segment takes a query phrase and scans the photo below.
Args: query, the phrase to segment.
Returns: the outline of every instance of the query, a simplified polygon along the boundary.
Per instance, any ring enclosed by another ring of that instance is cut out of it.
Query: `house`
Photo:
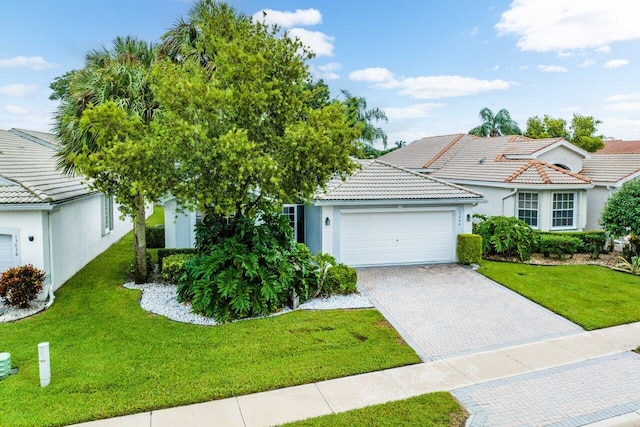
[[[562,139],[539,139],[535,140],[520,136],[507,136],[483,138],[465,134],[457,134],[423,138],[381,157],[380,160],[449,182],[462,185],[485,196],[487,203],[478,207],[477,214],[514,216],[523,220],[535,229],[573,231],[599,229],[600,213],[610,193],[627,180],[636,178],[640,171],[640,154],[591,154]]]
[[[56,157],[57,142],[53,134],[17,129],[6,131],[0,130],[0,273],[13,266],[31,264],[47,273],[45,295],[59,287],[91,260],[132,229],[131,221],[119,219],[112,198],[89,190],[80,177],[71,177],[56,170]]]
[[[353,266],[412,264],[455,262],[457,234],[471,232],[473,208],[484,200],[481,194],[450,183],[377,160],[360,161],[361,167],[345,180],[336,179],[328,183],[326,191],[318,193],[311,205],[286,205],[283,214],[288,216],[298,241],[304,242],[315,253],[322,252],[332,254],[338,261]],[[194,237],[193,228],[197,220],[195,212],[176,212],[175,200],[169,200],[165,206],[166,247],[193,246]]]

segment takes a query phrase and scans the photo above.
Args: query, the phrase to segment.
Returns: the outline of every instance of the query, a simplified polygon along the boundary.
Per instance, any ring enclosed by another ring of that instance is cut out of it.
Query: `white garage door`
[[[0,273],[4,272],[4,271],[13,266],[14,260],[12,248],[12,235],[0,234]]]
[[[450,262],[455,260],[454,243],[455,245],[454,210],[442,211],[364,212],[350,213],[346,211],[341,211],[340,258],[343,263],[354,266],[394,264]]]

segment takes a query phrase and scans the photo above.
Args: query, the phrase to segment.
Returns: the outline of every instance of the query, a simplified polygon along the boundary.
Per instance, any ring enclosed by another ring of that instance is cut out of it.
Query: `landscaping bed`
[[[523,261],[516,257],[507,257],[499,255],[486,255],[482,258],[494,261],[521,263],[535,265],[597,265],[611,268],[615,266],[618,258],[620,256],[620,252],[616,251],[612,251],[608,253],[601,253],[596,259],[592,258],[590,254],[578,253],[559,259],[556,257],[545,257],[544,255],[536,253],[530,255],[530,259]]]

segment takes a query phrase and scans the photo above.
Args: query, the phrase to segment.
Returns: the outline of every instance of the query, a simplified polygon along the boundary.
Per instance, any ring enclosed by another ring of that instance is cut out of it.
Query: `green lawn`
[[[407,399],[368,407],[347,412],[319,417],[285,425],[291,427],[331,427],[336,426],[365,427],[381,427],[385,426],[392,427],[454,427],[462,426],[466,418],[467,414],[451,394],[444,392],[440,392],[422,395]]]
[[[162,317],[146,313],[139,305],[140,291],[122,289],[132,252],[132,237],[130,233],[82,270],[59,290],[54,305],[46,312],[20,321],[0,324],[0,351],[9,351],[19,374],[0,382],[0,401],[4,403],[0,415],[0,427],[60,425],[239,395],[420,362],[418,357],[376,310],[308,312],[299,311],[275,317],[212,327],[176,323]],[[52,375],[51,386],[39,388],[37,343],[50,341]]]
[[[588,330],[640,321],[640,277],[616,271],[601,266],[584,265],[541,266],[484,260],[479,271],[486,276],[570,320]]]

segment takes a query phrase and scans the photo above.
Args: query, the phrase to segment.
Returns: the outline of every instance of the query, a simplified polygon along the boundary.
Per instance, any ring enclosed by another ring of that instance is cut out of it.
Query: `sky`
[[[486,106],[495,112],[505,107],[524,131],[528,117],[549,115],[570,121],[573,114],[590,115],[602,121],[598,132],[610,138],[640,141],[640,2],[636,0],[393,0],[228,0],[237,12],[278,24],[293,37],[299,37],[317,56],[308,63],[314,79],[323,78],[337,98],[343,88],[366,99],[368,107],[385,110],[389,122],[377,124],[386,131],[390,145],[399,140],[410,142],[426,136],[463,133],[480,124],[479,111]],[[193,6],[191,0],[2,0],[0,23],[0,129],[23,128],[50,132],[56,102],[48,100],[52,79],[72,69],[82,68],[87,51],[109,45],[115,37],[129,35],[155,42]]]

